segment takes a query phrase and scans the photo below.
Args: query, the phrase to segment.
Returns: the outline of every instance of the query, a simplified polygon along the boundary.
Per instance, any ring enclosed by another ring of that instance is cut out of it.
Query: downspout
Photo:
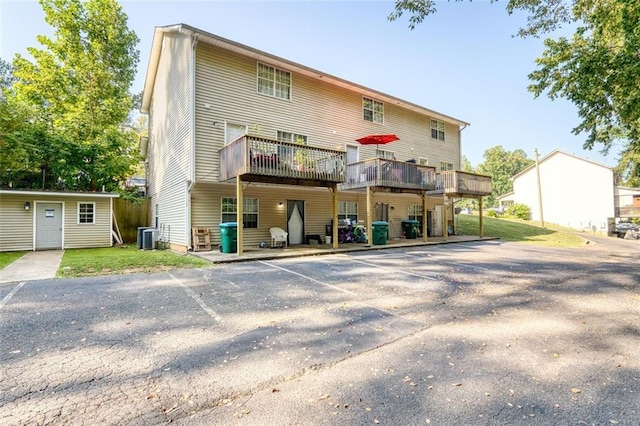
[[[193,249],[191,242],[191,217],[192,213],[191,204],[191,191],[196,182],[195,163],[196,136],[195,131],[195,84],[196,80],[195,75],[196,63],[195,65],[196,47],[198,42],[198,38],[197,34],[192,34],[191,38],[190,65],[189,63],[190,80],[189,94],[190,98],[190,138],[189,161],[189,180],[187,180],[186,195],[185,203],[186,219],[185,239],[188,249]]]

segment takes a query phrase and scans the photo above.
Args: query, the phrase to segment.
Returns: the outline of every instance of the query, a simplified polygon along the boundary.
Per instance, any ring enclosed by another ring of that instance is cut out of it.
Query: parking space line
[[[212,317],[216,322],[221,322],[221,317],[219,316],[199,298],[197,294],[182,281],[170,273],[166,274],[176,282],[186,291],[188,295],[198,303],[206,313]]]
[[[387,270],[391,272],[404,274],[421,278],[434,281],[439,281],[439,279],[431,276],[414,273],[405,271],[401,269],[393,268],[377,265],[373,263],[366,262],[353,259],[349,259],[353,262],[358,263],[369,266],[384,270]]]
[[[299,276],[303,278],[322,285],[339,291],[350,295],[357,296],[357,294],[348,290],[343,289],[339,287],[326,283],[320,281],[310,277],[288,269],[263,261],[258,262],[267,266],[287,272],[291,274]]]
[[[489,269],[485,267],[482,267],[473,265],[465,264],[467,263],[457,262],[447,261],[439,259],[434,259],[435,261],[440,263],[458,266],[464,266],[462,267],[472,268],[480,270],[488,271]],[[406,253],[411,256],[418,257],[422,255],[423,254],[414,254],[410,252]]]
[[[6,295],[0,303],[0,309],[9,301],[26,282],[27,281],[23,281],[18,284],[11,292]]]

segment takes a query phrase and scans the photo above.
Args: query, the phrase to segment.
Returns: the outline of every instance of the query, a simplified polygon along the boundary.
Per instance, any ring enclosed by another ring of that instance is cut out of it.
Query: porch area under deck
[[[354,190],[365,189],[367,202],[367,235],[372,236],[373,208],[373,197],[376,192],[417,194],[421,198],[423,211],[426,211],[427,191],[436,189],[436,167],[420,165],[415,163],[382,158],[372,158],[347,165],[346,172],[346,182],[340,185],[340,190]],[[422,230],[423,242],[427,242],[427,224],[425,219]]]
[[[492,180],[490,176],[466,172],[451,170],[453,171],[443,171],[437,174],[435,189],[428,191],[428,195],[443,195],[445,207],[448,203],[447,199],[460,198],[473,198],[478,200],[479,206],[479,237],[483,238],[483,216],[482,197],[492,194]],[[446,219],[444,225],[446,230]]]
[[[345,181],[346,152],[342,151],[285,142],[249,135],[245,135],[219,150],[219,180],[224,182],[236,178],[237,217],[243,217],[243,195],[244,185],[254,182],[261,183],[328,188],[332,194],[333,236],[338,234],[338,201],[337,196],[338,184]],[[243,253],[243,226],[237,226],[237,253],[240,257]],[[334,238],[333,248],[338,249],[338,241]]]

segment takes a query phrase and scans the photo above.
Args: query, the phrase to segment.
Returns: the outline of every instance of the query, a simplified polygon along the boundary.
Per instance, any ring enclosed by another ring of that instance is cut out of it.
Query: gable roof
[[[558,149],[553,150],[553,151],[539,159],[538,163],[540,164],[556,155],[562,155],[566,156],[585,162],[590,163],[593,165],[601,167],[609,170],[613,170],[612,168],[597,162],[588,159],[582,158],[572,154],[570,154]],[[510,178],[512,180],[528,172],[536,167],[535,162],[534,163],[520,172]]]
[[[156,27],[153,39],[151,52],[145,81],[141,106],[141,112],[148,113],[162,48],[162,43],[165,33],[181,33],[190,35],[194,40],[216,46],[265,63],[304,75],[310,78],[329,83],[339,87],[365,95],[387,103],[393,104],[411,111],[460,126],[466,127],[471,124],[462,120],[435,111],[358,84],[340,78],[288,60],[198,29],[185,24],[178,24],[169,26]]]

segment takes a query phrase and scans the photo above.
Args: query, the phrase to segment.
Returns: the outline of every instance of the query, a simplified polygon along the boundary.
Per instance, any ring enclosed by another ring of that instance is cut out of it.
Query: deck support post
[[[371,187],[367,185],[366,191],[367,213],[367,236],[369,245],[373,246],[373,233],[372,228],[373,230],[372,221],[373,217],[372,210],[372,194]]]
[[[330,188],[332,195],[332,247],[337,250],[338,247],[338,199],[337,184],[333,184]]]
[[[241,176],[237,176],[236,180],[237,214],[237,255],[240,256],[243,254],[243,236],[244,232],[243,227],[243,188]]]
[[[478,196],[479,212],[479,238],[483,238],[483,213],[482,196]]]

